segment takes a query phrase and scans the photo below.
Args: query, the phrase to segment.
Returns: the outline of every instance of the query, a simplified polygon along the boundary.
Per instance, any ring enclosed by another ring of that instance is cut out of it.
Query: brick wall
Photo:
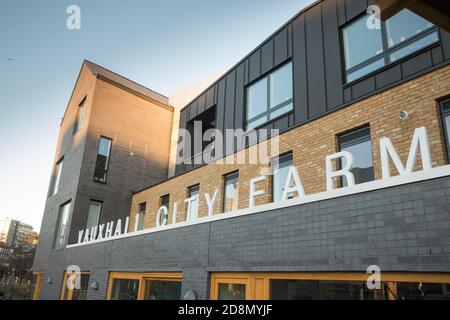
[[[390,138],[403,162],[406,163],[413,132],[418,127],[425,126],[428,131],[433,167],[446,164],[445,145],[437,100],[450,94],[450,66],[447,66],[359,102],[284,133],[280,137],[280,154],[293,150],[293,161],[300,175],[307,195],[326,190],[325,169],[325,157],[338,151],[337,135],[369,123],[371,132],[375,179],[381,178],[381,170],[379,150],[379,140],[384,137]],[[183,202],[187,197],[187,187],[200,183],[200,197],[199,216],[206,216],[208,211],[204,193],[213,194],[215,189],[219,188],[219,193],[214,209],[215,214],[222,212],[223,175],[239,169],[240,180],[238,184],[239,192],[239,208],[248,208],[249,180],[259,176],[262,165],[222,165],[214,163],[197,169],[139,193],[133,196],[131,209],[130,230],[134,229],[134,222],[139,203],[147,202],[147,209],[145,217],[145,228],[155,227],[156,215],[160,196],[170,193],[169,223],[172,219],[172,207],[174,202],[178,202],[178,221],[185,221],[187,205]],[[271,202],[270,177],[264,183],[258,184],[258,189],[265,189],[266,195],[256,198],[256,205]],[[399,113],[404,110],[410,114],[407,121],[399,120]],[[242,151],[248,154],[253,148]],[[419,155],[416,167],[421,163]],[[393,175],[397,174],[392,164]]]

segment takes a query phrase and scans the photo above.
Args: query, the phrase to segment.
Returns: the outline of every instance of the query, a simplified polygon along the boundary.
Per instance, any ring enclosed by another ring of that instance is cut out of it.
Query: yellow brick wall
[[[413,133],[416,128],[425,126],[428,131],[433,167],[446,164],[445,146],[439,108],[437,100],[450,94],[450,66],[447,66],[342,109],[284,133],[280,137],[280,154],[293,150],[293,161],[298,170],[304,186],[306,195],[326,191],[325,166],[325,157],[338,151],[337,135],[370,123],[375,179],[381,179],[381,168],[379,150],[379,140],[384,137],[390,138],[403,162],[406,163]],[[172,207],[174,202],[178,203],[178,221],[185,221],[187,188],[192,185],[200,183],[200,196],[199,217],[206,216],[208,211],[204,193],[208,192],[212,195],[215,189],[219,188],[219,194],[215,203],[214,214],[222,212],[223,175],[239,169],[239,208],[248,208],[249,180],[260,176],[260,165],[230,165],[210,164],[153,187],[133,196],[130,218],[130,230],[134,230],[134,222],[139,203],[147,202],[147,209],[145,217],[145,228],[155,227],[156,214],[159,207],[159,197],[170,193],[169,223],[172,223]],[[270,177],[265,182],[257,185],[267,191],[265,196],[256,198],[256,205],[271,202]],[[399,120],[399,113],[404,110],[410,114],[407,121]],[[395,167],[391,164],[392,174],[396,176]],[[420,167],[420,155],[415,167]]]

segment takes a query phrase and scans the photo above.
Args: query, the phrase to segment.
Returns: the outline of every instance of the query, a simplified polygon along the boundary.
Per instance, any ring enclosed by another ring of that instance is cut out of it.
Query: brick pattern
[[[325,169],[325,157],[338,151],[337,135],[369,123],[371,132],[375,179],[381,179],[381,168],[379,150],[379,140],[384,137],[390,138],[403,162],[406,163],[413,133],[416,128],[425,126],[428,131],[433,166],[440,166],[446,164],[445,145],[437,100],[450,93],[450,65],[359,102],[284,133],[280,137],[280,154],[293,150],[293,161],[300,175],[307,195],[326,190]],[[220,190],[214,209],[215,214],[222,212],[223,175],[235,170],[239,170],[240,180],[238,184],[239,192],[239,208],[248,208],[249,180],[260,175],[260,169],[265,165],[227,165],[214,163],[197,169],[139,193],[133,196],[130,217],[130,230],[134,229],[134,222],[139,203],[147,202],[147,209],[145,217],[145,228],[153,228],[156,224],[156,214],[159,207],[159,197],[170,193],[169,223],[172,219],[172,207],[174,202],[178,202],[178,221],[185,221],[187,205],[183,202],[187,196],[187,187],[200,183],[200,197],[199,216],[206,216],[208,211],[204,193],[214,194],[215,187]],[[270,177],[263,183],[259,184],[258,188],[266,190],[266,195],[256,198],[256,204],[263,204],[271,201],[271,181]],[[407,121],[399,120],[399,113],[404,110],[410,114]],[[416,164],[416,169],[420,167],[421,163],[419,154]],[[396,175],[395,166],[391,164],[392,175]],[[242,151],[248,155],[254,148]]]
[[[171,230],[69,249],[40,256],[34,266],[46,271],[44,279],[53,278],[53,284],[43,283],[40,299],[58,299],[62,281],[63,269],[70,265],[78,265],[82,270],[91,272],[91,281],[99,281],[98,291],[89,288],[88,299],[106,299],[109,272],[115,271],[130,272],[183,272],[182,296],[187,290],[194,289],[202,300],[209,298],[209,279],[211,272],[304,272],[318,271],[329,272],[344,271],[365,272],[368,266],[374,264],[380,266],[382,272],[448,272],[450,263],[450,177],[431,180],[293,207],[275,210]]]

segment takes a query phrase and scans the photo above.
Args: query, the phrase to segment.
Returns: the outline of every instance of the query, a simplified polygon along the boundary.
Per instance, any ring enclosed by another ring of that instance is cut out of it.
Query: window
[[[104,183],[106,183],[109,164],[109,160],[110,156],[112,140],[105,137],[101,137],[100,139],[97,157],[96,164],[95,168],[94,181]]]
[[[170,199],[170,195],[168,194],[161,197],[160,198],[160,207],[167,207],[165,208],[169,209]],[[164,220],[167,219],[168,222],[168,215],[163,215],[163,213],[160,217],[160,225],[162,225]]]
[[[273,163],[272,189],[272,196],[273,202],[281,201],[287,176],[290,168],[293,164],[293,160],[292,153],[287,154],[282,156]],[[293,198],[294,194],[290,194],[287,198]]]
[[[247,128],[255,128],[293,110],[293,92],[292,69],[292,63],[290,62],[253,84],[247,88]]]
[[[73,134],[76,134],[82,127],[84,118],[85,108],[86,97],[80,104],[77,109],[76,117],[74,125]]]
[[[138,214],[139,214],[138,226],[137,231],[142,230],[144,229],[144,225],[146,209],[146,202],[139,204]]]
[[[111,272],[110,277],[107,300],[180,300],[181,296],[182,274],[178,273],[133,273]]]
[[[190,207],[188,204],[187,211],[187,216],[189,220],[194,220],[198,217],[199,197],[199,193],[200,187],[199,185],[195,185],[188,188],[188,198],[196,197],[196,200],[195,200],[191,202]]]
[[[443,101],[440,103],[442,116],[443,125],[446,144],[447,153],[448,161],[450,161],[450,99],[446,99],[448,100]]]
[[[61,300],[86,300],[87,298],[90,274],[87,272],[82,272],[79,276],[80,286],[78,289],[74,287],[71,289],[67,286],[67,282],[71,274],[67,273],[64,274],[63,283],[62,287]],[[76,281],[77,279],[75,277],[71,277],[72,281]]]
[[[182,281],[155,280],[146,280],[145,283],[145,290],[146,288],[144,300],[181,300],[181,289]]]
[[[239,173],[235,172],[224,176],[224,193],[223,204],[224,212],[233,212],[238,210],[238,189]]]
[[[350,82],[370,73],[384,66],[389,64],[430,45],[438,41],[438,34],[437,30],[432,23],[417,15],[406,8],[384,22],[381,22],[381,29],[368,29],[367,22],[370,16],[364,15],[343,28],[342,33],[345,60],[346,72],[346,81]]]
[[[71,202],[67,202],[67,203],[61,206],[60,205],[58,217],[57,227],[54,240],[53,248],[56,250],[64,248],[68,226],[71,207]]]
[[[128,279],[114,279],[113,282],[112,293],[111,300],[138,300],[139,280],[129,279]]]
[[[98,226],[100,224],[100,220],[102,208],[103,203],[101,201],[91,200],[90,200],[88,213],[87,222],[86,228],[90,230],[94,227]]]
[[[63,158],[56,163],[54,171],[54,176],[53,176],[50,188],[49,197],[51,197],[57,194],[61,177],[63,164]]]
[[[370,127],[364,127],[342,135],[338,137],[339,141],[340,150],[349,152],[354,156],[353,164],[351,168],[351,171],[354,176],[355,182],[357,184],[374,180],[374,172],[372,156],[372,147],[371,142]],[[342,177],[341,182],[341,186],[347,186],[347,182],[345,177]],[[341,163],[341,167],[345,167],[344,159]]]

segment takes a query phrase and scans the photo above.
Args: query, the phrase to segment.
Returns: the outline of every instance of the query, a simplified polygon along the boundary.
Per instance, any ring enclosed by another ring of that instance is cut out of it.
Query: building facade
[[[8,218],[0,220],[0,242],[8,246],[15,246],[28,244],[27,240],[29,237],[37,235],[33,230],[33,227],[20,221]]]
[[[177,142],[177,154],[170,156],[172,114],[158,121],[158,130],[147,136],[149,146],[166,140],[164,151],[150,152],[157,159],[143,167],[130,163],[127,168],[136,169],[135,184],[111,181],[110,187],[129,191],[129,198],[103,197],[102,219],[89,220],[90,206],[74,203],[74,208],[64,206],[66,199],[97,199],[91,188],[95,160],[87,161],[90,152],[72,162],[78,168],[69,181],[87,179],[68,194],[54,202],[48,200],[34,268],[40,282],[37,292],[41,299],[178,299],[183,298],[214,299],[450,299],[450,172],[449,159],[450,101],[450,34],[411,10],[403,9],[379,24],[368,11],[369,1],[317,1],[303,10],[183,108],[179,115],[179,131],[184,133]],[[91,134],[94,140],[120,125],[126,130],[132,125],[120,115],[111,112],[98,115],[97,122],[105,125]],[[58,249],[50,247],[59,236],[58,209],[60,217],[66,215],[70,235],[62,240]],[[75,265],[81,273],[80,287],[73,289],[66,286]],[[272,152],[262,161],[246,161],[268,144]],[[152,130],[155,116],[153,110],[142,122],[142,129]],[[376,288],[369,288],[367,281],[374,271],[382,276]],[[163,177],[170,165],[175,165],[175,175]],[[70,127],[74,121],[65,116],[62,127]],[[99,104],[110,98],[109,93],[94,100]],[[155,175],[155,161],[161,167],[160,175]],[[58,150],[55,171],[58,177],[58,159],[62,154]],[[118,121],[112,124],[103,117]],[[166,132],[159,129],[168,123]],[[214,139],[207,134],[214,130]]]

